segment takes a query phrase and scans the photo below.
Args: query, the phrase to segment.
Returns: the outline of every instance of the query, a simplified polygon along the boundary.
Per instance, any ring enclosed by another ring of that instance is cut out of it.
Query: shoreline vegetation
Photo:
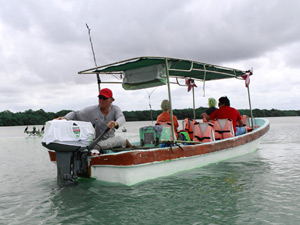
[[[64,115],[73,110],[62,110],[56,113],[52,112],[46,112],[42,109],[34,111],[30,109],[23,112],[19,112],[13,113],[8,110],[0,112],[0,126],[11,126],[34,125],[43,125],[48,121],[58,117]],[[123,111],[126,121],[147,121],[156,120],[157,116],[161,113],[161,110],[144,110],[140,111]],[[269,110],[263,109],[254,109],[252,111],[254,117],[275,117],[296,116],[300,116],[300,110],[281,110],[273,109]],[[189,108],[187,109],[174,109],[172,113],[177,116],[178,120],[182,120],[186,118],[193,118],[193,109]],[[206,107],[200,107],[196,109],[196,119],[200,119],[200,114],[206,110]],[[240,115],[246,115],[250,116],[250,109],[239,109]]]

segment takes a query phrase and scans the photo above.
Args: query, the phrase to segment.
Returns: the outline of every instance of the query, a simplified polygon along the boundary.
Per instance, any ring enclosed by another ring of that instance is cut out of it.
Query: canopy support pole
[[[193,119],[196,120],[195,106],[195,97],[194,90],[194,86],[192,87],[193,101]]]
[[[253,114],[251,104],[250,95],[249,84],[247,88],[248,94],[248,98],[250,110],[251,118],[251,128],[253,129],[254,124],[253,123]]]
[[[169,75],[169,71],[168,60],[169,59],[165,58],[166,71],[167,81],[168,91],[168,95],[170,106],[171,122],[171,132],[173,143],[175,143],[174,127],[173,114],[172,104],[171,95],[170,86]]]

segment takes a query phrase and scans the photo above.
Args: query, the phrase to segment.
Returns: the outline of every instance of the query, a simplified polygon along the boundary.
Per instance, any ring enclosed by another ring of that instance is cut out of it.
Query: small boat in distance
[[[36,129],[36,128],[34,125],[32,131],[28,130],[28,126],[24,129],[24,133],[28,134],[28,136],[39,136],[41,137],[43,135],[44,131],[44,125],[40,131],[40,129]]]
[[[181,140],[176,139],[174,131],[172,101],[170,88],[171,84],[187,87],[186,83],[180,81],[188,79],[197,80],[204,82],[232,78],[245,80],[241,77],[252,75],[249,71],[238,70],[195,61],[163,57],[138,57],[82,71],[78,74],[93,74],[107,76],[121,75],[123,89],[132,90],[167,85],[168,95],[171,106],[171,126],[151,126],[139,128],[140,141],[131,149],[121,148],[107,149],[101,152],[94,149],[94,144],[86,145],[67,144],[56,141],[49,143],[41,142],[47,148],[51,161],[57,163],[57,181],[59,186],[63,186],[75,184],[78,177],[95,178],[102,181],[127,185],[133,185],[144,181],[174,174],[181,171],[188,170],[246,154],[256,151],[263,135],[269,131],[269,121],[262,118],[253,118],[251,112],[251,132],[241,135],[219,140],[215,140],[213,132],[210,142]],[[77,129],[78,141],[80,138],[80,132],[83,128]],[[194,87],[191,87],[193,95],[193,104],[195,100]],[[51,123],[47,121],[45,136],[47,135],[47,127]],[[205,124],[199,120],[199,124]],[[194,119],[196,117],[194,108]]]

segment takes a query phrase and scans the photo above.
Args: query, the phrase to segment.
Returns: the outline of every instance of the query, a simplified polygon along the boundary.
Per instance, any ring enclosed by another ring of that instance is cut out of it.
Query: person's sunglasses
[[[109,99],[104,96],[100,95],[98,98],[100,99],[98,100],[106,100]]]

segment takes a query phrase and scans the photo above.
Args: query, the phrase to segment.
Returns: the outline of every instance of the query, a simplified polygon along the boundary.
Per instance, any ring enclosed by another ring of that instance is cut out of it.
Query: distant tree
[[[72,110],[62,110],[56,113],[50,112],[46,112],[42,109],[36,111],[29,109],[24,112],[20,112],[14,113],[8,110],[0,112],[0,126],[5,126],[28,125],[41,125],[46,123],[44,122],[51,120],[60,116],[64,116]],[[145,110],[141,111],[123,111],[127,121],[150,121],[152,116],[153,121],[156,121],[157,116],[161,113],[161,110]],[[273,109],[269,110],[265,109],[253,109],[253,117],[268,117],[291,116],[300,116],[300,110],[281,110]],[[194,114],[192,108],[186,109],[174,109],[173,113],[180,120],[187,118],[193,118]],[[200,119],[200,114],[208,108],[202,107],[195,109],[196,119]],[[246,115],[250,116],[250,109],[240,109],[239,111],[241,115]]]
[[[72,111],[73,110],[62,110],[56,113],[54,113],[54,117],[52,118],[56,118],[59,117],[64,116],[68,113]]]

